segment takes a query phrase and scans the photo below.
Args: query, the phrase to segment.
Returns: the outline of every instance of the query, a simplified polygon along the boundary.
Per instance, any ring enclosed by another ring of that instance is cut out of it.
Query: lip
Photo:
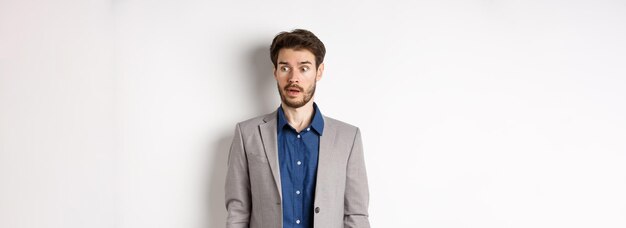
[[[287,94],[290,96],[296,96],[301,92],[296,88],[289,88],[291,89],[287,89]]]

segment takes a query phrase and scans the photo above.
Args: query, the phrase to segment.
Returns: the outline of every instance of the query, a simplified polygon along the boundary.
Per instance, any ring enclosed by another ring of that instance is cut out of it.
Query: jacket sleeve
[[[251,201],[250,184],[247,158],[243,144],[242,135],[239,124],[237,124],[234,137],[230,149],[228,159],[228,166],[225,184],[225,203],[227,211],[227,217],[226,228],[248,228],[250,219],[251,209]]]
[[[362,144],[360,130],[357,128],[351,152],[347,162],[346,179],[346,183],[344,199],[344,228],[370,228],[368,217],[369,191]]]

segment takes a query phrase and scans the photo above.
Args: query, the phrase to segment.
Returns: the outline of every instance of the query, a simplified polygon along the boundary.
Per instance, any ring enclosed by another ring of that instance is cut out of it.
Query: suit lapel
[[[324,124],[324,132],[320,138],[320,142],[318,162],[318,167],[316,181],[316,188],[315,201],[318,202],[318,196],[322,196],[324,192],[328,191],[328,186],[332,186],[331,180],[333,175],[336,175],[333,170],[333,147],[335,143],[336,135],[336,130],[334,125],[330,124],[328,120],[325,117]]]
[[[276,185],[276,187],[282,199],[280,174],[279,169],[278,161],[277,138],[277,112],[273,112],[264,118],[265,123],[264,123],[259,126],[261,135],[261,139],[263,143],[264,149],[271,169]]]

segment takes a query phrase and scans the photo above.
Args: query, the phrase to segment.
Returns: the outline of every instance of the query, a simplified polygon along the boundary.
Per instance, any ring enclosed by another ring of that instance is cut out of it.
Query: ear
[[[321,79],[323,74],[324,68],[324,63],[321,63],[319,67],[318,68],[316,77],[316,81],[322,80]]]
[[[277,68],[275,65],[273,68],[273,74],[275,79],[277,79],[276,70],[277,72]]]

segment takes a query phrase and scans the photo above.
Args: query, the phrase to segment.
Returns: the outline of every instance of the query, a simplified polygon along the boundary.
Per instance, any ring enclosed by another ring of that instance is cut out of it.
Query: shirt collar
[[[314,109],[314,115],[310,125],[306,128],[310,127],[315,131],[321,136],[323,134],[324,126],[324,121],[321,113],[316,103],[315,102],[313,103]],[[279,106],[278,111],[277,109],[278,129],[277,127],[279,134],[285,126],[286,125],[290,127],[283,111],[282,106]]]

